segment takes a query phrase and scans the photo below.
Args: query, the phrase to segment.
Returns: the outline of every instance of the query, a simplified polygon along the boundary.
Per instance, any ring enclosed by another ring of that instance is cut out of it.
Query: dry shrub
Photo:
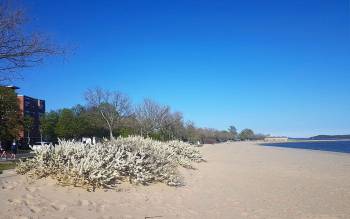
[[[192,168],[191,162],[198,162],[202,161],[202,157],[198,149],[186,143],[179,141],[162,142],[136,136],[120,138],[110,141],[105,141],[94,145],[71,141],[60,141],[57,146],[44,146],[37,150],[34,158],[19,163],[16,170],[20,174],[26,174],[31,177],[36,178],[40,178],[50,176],[58,180],[59,184],[87,187],[89,190],[97,188],[113,188],[122,181],[128,180],[132,183],[141,184],[148,184],[154,182],[163,182],[169,185],[176,186],[183,184],[178,171],[178,166],[182,166],[186,168]]]

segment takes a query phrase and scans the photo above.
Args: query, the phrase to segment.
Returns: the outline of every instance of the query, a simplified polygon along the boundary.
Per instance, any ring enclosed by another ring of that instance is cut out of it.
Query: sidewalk
[[[12,159],[6,158],[8,159],[2,158],[0,158],[0,162],[6,162],[13,161],[17,161],[22,158],[30,158],[34,157],[34,153],[23,153],[19,154],[16,154],[16,159]]]

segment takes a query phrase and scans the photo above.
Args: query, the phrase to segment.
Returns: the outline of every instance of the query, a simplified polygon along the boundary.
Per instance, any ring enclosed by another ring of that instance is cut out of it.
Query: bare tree
[[[163,123],[166,119],[167,118],[170,111],[170,107],[168,106],[163,106],[150,99],[145,99],[142,104],[137,107],[136,108],[135,113],[136,111],[136,118],[139,123],[140,127],[140,133],[141,135],[145,134],[148,135],[156,131],[159,131]]]
[[[110,135],[111,140],[114,138],[113,133],[113,129],[117,127],[120,123],[122,119],[127,117],[131,115],[131,106],[129,97],[122,93],[117,91],[112,91],[104,90],[100,88],[96,88],[92,89],[88,89],[85,94],[85,98],[88,104],[88,106],[93,108],[97,110],[101,117],[105,121],[106,127],[108,128]]]
[[[62,54],[63,50],[53,45],[48,38],[38,33],[33,33],[25,34],[23,27],[27,20],[22,9],[15,9],[10,7],[5,1],[1,1],[0,4],[0,83],[10,81],[18,76],[17,72],[21,69],[33,66],[43,61],[44,58],[49,55]]]
[[[178,112],[169,112],[165,119],[164,120],[161,125],[161,130],[163,134],[166,139],[162,139],[165,140],[176,139],[180,139],[184,137],[184,126],[183,117],[182,113]]]
[[[189,121],[187,121],[185,125],[185,139],[190,142],[193,143],[195,143],[200,140],[200,136],[199,132],[194,123],[195,122]]]

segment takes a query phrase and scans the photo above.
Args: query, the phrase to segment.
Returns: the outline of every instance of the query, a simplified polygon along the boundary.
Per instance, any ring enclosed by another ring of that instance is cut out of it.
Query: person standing
[[[3,159],[3,158],[7,159],[7,155],[6,151],[2,146],[1,140],[0,142],[0,158]]]

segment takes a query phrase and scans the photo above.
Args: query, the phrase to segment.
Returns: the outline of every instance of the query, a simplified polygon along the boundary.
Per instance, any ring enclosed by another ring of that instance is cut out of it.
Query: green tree
[[[73,111],[70,109],[62,109],[59,114],[59,116],[57,124],[55,130],[56,135],[57,133],[57,137],[67,139],[72,139],[76,137],[76,130],[75,117]]]
[[[79,104],[71,108],[74,114],[75,127],[75,138],[88,137],[97,136],[95,137],[100,137],[106,136],[107,133],[105,133],[101,136],[100,133],[104,131],[103,124],[104,126],[104,121],[101,120],[101,118],[97,112],[93,112],[88,110],[87,108]]]
[[[245,129],[241,131],[239,135],[239,139],[242,140],[250,140],[254,139],[255,135],[253,131],[250,129]]]
[[[74,138],[78,138],[90,136],[94,136],[94,128],[93,130],[90,121],[89,123],[89,119],[85,114],[81,114],[79,115],[75,115],[74,122],[75,120],[75,127],[74,125],[75,133]]]
[[[84,136],[88,136],[93,137],[91,136],[99,137],[101,138],[109,135],[109,131],[106,127],[105,125],[105,121],[101,118],[100,113],[93,108],[87,108],[83,113],[79,115],[79,119],[84,121],[80,123],[85,123],[84,134]]]
[[[55,131],[58,121],[59,116],[57,112],[56,111],[52,111],[48,113],[46,113],[40,117],[40,130],[41,134],[45,140],[46,141],[54,142],[57,141],[57,136]]]
[[[20,112],[19,108],[16,94],[14,90],[6,87],[1,87],[0,85],[0,141],[5,142],[9,142],[18,137],[18,134],[21,127],[20,118]]]
[[[29,146],[30,142],[30,137],[31,131],[33,128],[34,121],[33,117],[29,116],[25,116],[23,120],[23,129],[24,131],[27,135],[27,143]]]

